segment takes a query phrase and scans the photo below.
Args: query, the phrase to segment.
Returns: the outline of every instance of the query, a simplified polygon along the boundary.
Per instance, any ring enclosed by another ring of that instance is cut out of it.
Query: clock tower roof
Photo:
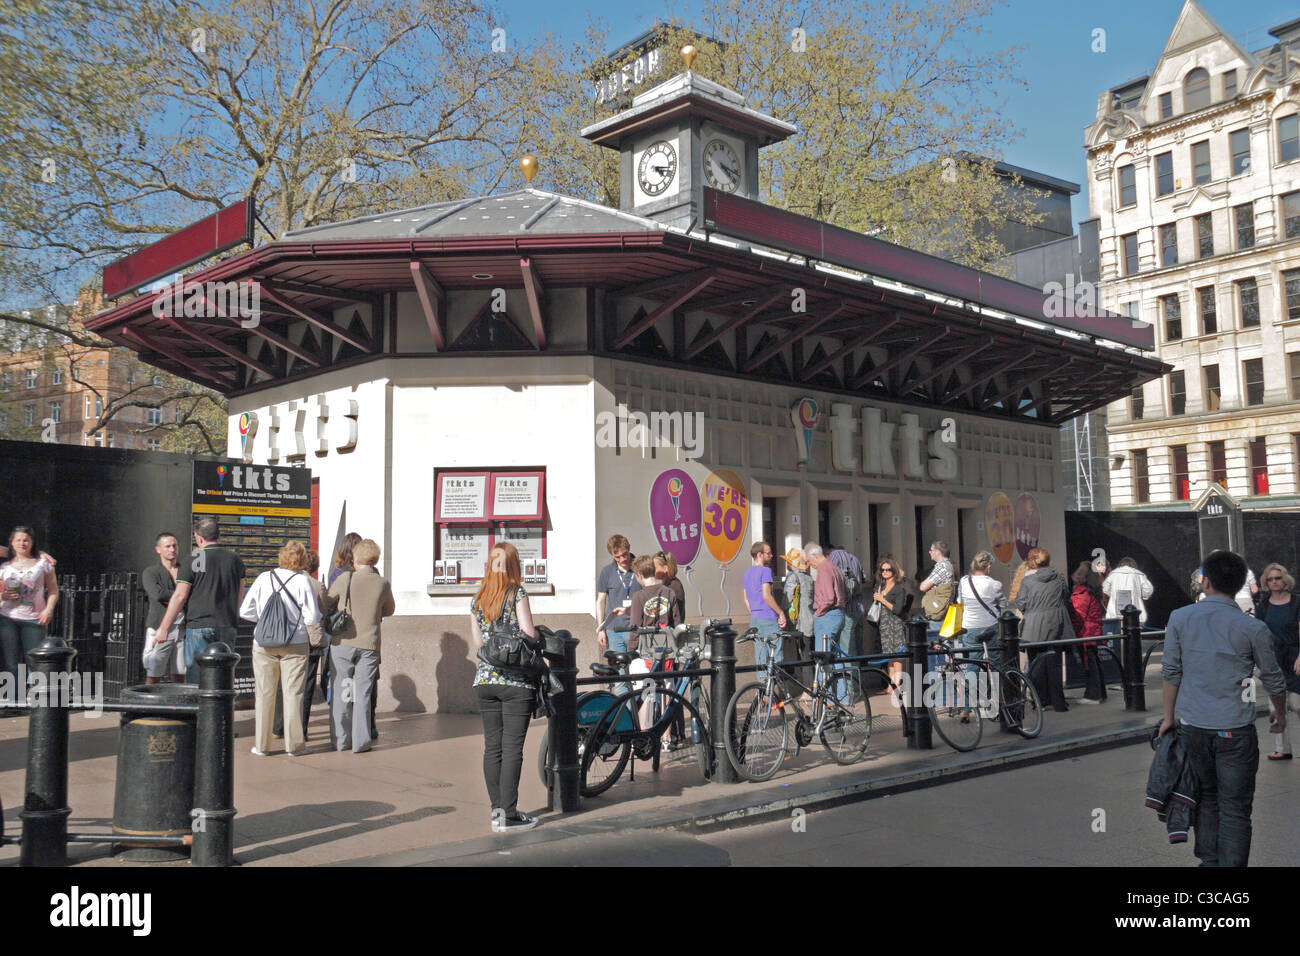
[[[797,132],[796,126],[746,107],[743,95],[720,84],[687,70],[636,96],[630,108],[581,130],[581,135],[595,144],[619,150],[625,140],[663,126],[665,122],[696,118],[708,120],[753,139],[761,147],[780,142]]]

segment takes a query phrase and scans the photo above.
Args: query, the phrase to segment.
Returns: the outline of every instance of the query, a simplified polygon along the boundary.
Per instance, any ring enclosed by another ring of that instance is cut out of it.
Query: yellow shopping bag
[[[943,638],[950,638],[958,631],[962,629],[963,613],[963,605],[956,603],[952,603],[947,608],[939,634]]]

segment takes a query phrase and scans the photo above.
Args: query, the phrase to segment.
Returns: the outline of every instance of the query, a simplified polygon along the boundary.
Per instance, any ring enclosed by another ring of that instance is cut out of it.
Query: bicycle
[[[810,656],[814,664],[813,687],[805,686],[789,669],[773,660],[782,635],[760,636],[753,627],[736,642],[754,641],[766,643],[772,651],[765,678],[739,688],[728,703],[722,726],[727,752],[738,773],[753,782],[765,781],[776,773],[793,745],[793,755],[817,737],[835,762],[847,765],[862,759],[867,749],[871,726],[870,704],[862,689],[860,671],[852,666],[833,670],[839,651],[813,651]],[[805,715],[790,686],[812,696],[811,714]],[[792,736],[788,719],[790,710],[795,716]]]
[[[617,781],[633,758],[650,761],[655,772],[660,768],[663,737],[681,714],[690,722],[687,737],[695,749],[697,762],[706,780],[712,777],[714,765],[710,732],[710,702],[702,678],[698,675],[667,682],[642,679],[635,687],[618,694],[602,689],[580,694],[577,699],[578,745],[581,796],[592,797],[604,792]],[[707,648],[689,641],[676,650],[664,646],[646,648],[652,663],[648,673],[695,669],[708,658]],[[637,678],[628,665],[642,657],[637,653],[608,650],[604,655],[608,663],[592,663],[591,669],[595,676]],[[551,762],[548,727],[539,753],[539,774],[548,788]],[[713,619],[695,629],[698,634],[729,626],[730,620]],[[658,628],[641,628],[635,632],[650,638],[666,634]],[[648,724],[642,728],[641,704],[650,703]],[[683,624],[675,633],[680,636],[692,630]]]
[[[1017,667],[988,660],[988,642],[982,643],[984,658],[972,658],[973,648],[955,646],[954,642],[967,632],[963,628],[949,638],[931,645],[932,651],[944,655],[934,686],[925,688],[925,694],[943,698],[927,706],[931,724],[944,742],[961,753],[976,749],[981,738],[983,719],[998,719],[1007,728],[1030,740],[1039,735],[1043,722],[1041,702],[1029,678]],[[981,694],[977,672],[982,672],[986,679],[987,694]],[[997,692],[993,691],[994,674],[998,674]]]

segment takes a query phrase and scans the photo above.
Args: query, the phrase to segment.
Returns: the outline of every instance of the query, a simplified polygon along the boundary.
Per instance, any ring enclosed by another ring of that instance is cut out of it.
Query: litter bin
[[[130,836],[184,836],[190,832],[194,792],[197,714],[155,714],[127,711],[122,714],[114,803],[113,834],[123,838],[114,843],[125,859],[144,861],[169,861],[188,855],[188,847],[132,846]],[[129,687],[122,692],[121,703],[156,703],[198,705],[198,685],[161,683]]]

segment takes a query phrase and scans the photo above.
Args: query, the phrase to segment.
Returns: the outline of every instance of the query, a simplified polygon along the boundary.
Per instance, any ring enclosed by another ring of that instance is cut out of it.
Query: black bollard
[[[233,751],[234,667],[241,657],[224,643],[216,642],[207,646],[196,660],[200,668],[194,799],[196,805],[192,813],[193,843],[191,861],[195,866],[226,867],[233,865],[234,807]]]
[[[553,638],[559,652],[558,661],[551,648],[553,641],[549,639],[547,656],[551,663],[551,673],[563,686],[563,690],[552,698],[555,714],[549,721],[552,787],[547,799],[553,803],[557,791],[561,812],[568,813],[580,810],[580,770],[578,745],[576,680],[579,672],[576,660],[576,650],[580,642],[565,629],[554,632]]]
[[[1005,667],[1020,669],[1020,646],[1019,631],[1020,619],[1012,610],[1006,609],[999,618],[999,632],[998,663]],[[1009,699],[1006,677],[999,674],[1001,700]],[[1016,729],[1008,724],[999,710],[1001,730],[1005,733],[1016,733]]]
[[[925,675],[928,668],[929,643],[928,638],[928,621],[918,615],[906,623],[908,634],[907,646],[910,656],[908,677],[910,688],[908,703],[908,714],[912,732],[906,737],[908,749],[933,749],[932,729],[928,712],[924,705]]]
[[[711,681],[711,713],[710,729],[713,734],[714,762],[714,772],[713,781],[723,783],[740,783],[740,777],[727,752],[723,724],[727,706],[735,691],[735,672],[736,662],[734,642],[736,634],[730,627],[718,626],[710,631],[711,642],[710,646],[711,664],[714,672]]]
[[[53,679],[56,674],[67,673],[76,653],[61,637],[51,636],[27,655],[34,679],[28,695],[29,733],[24,808],[20,814],[22,829],[20,866],[67,866],[67,821],[71,811],[67,801],[68,789],[69,702],[57,692],[60,683]]]
[[[1140,613],[1136,607],[1130,604],[1122,610],[1122,651],[1123,667],[1128,677],[1125,698],[1125,710],[1146,711],[1145,694],[1145,677],[1142,664],[1143,659],[1142,652]]]

